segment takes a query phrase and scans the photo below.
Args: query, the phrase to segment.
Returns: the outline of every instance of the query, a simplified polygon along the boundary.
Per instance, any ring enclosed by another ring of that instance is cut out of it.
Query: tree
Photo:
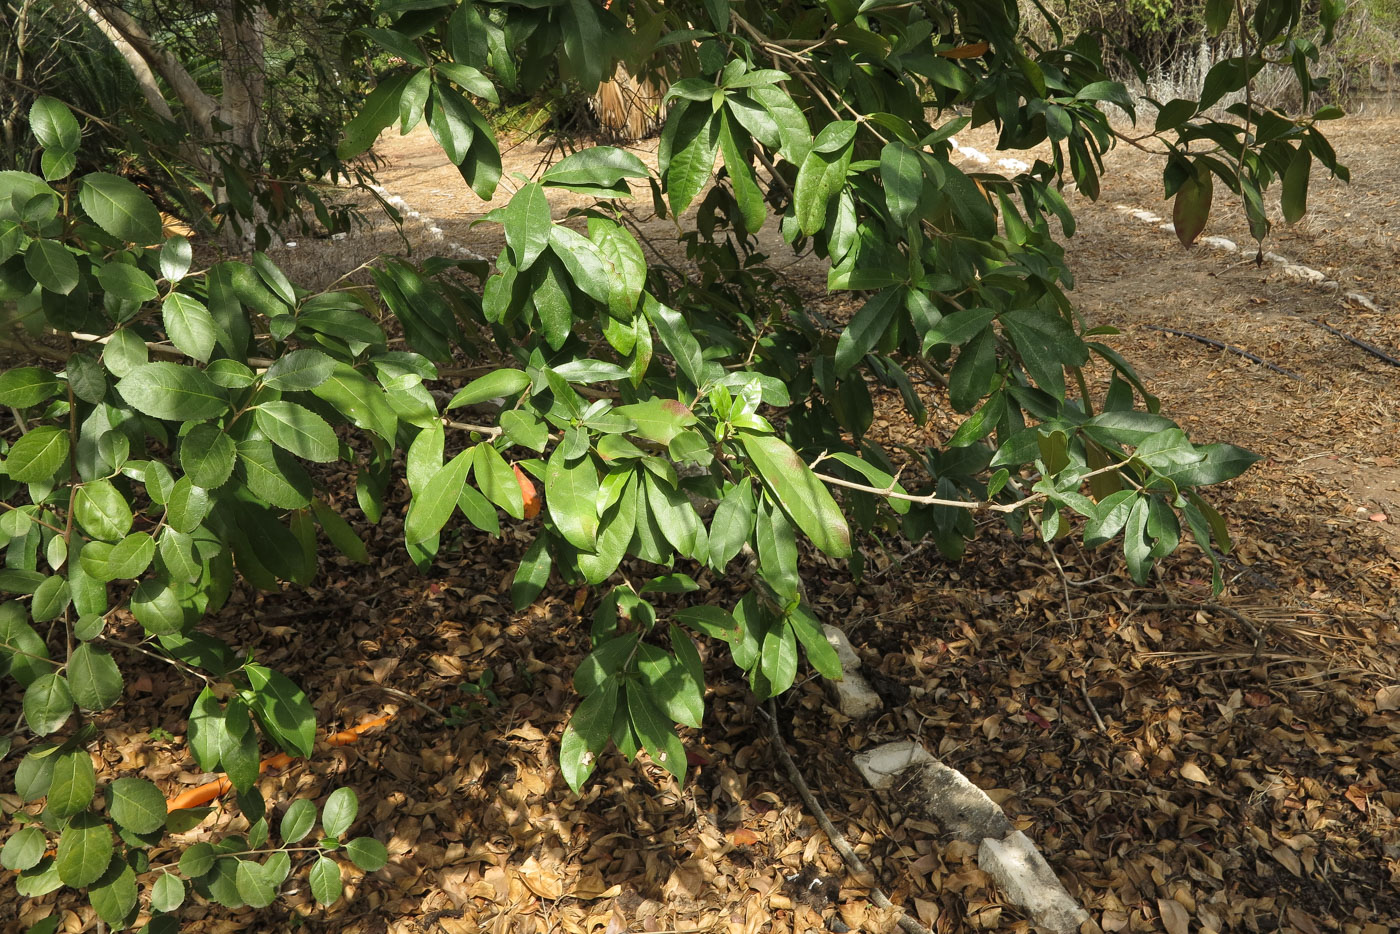
[[[1104,149],[1120,134],[1102,108],[1106,102],[1131,115],[1138,104],[1103,71],[1098,43],[1082,37],[1044,49],[1024,42],[1015,2],[594,4],[581,0],[480,6],[410,0],[384,3],[366,35],[397,59],[346,127],[340,157],[363,153],[390,124],[405,132],[422,121],[483,198],[502,184],[498,143],[479,103],[548,66],[590,88],[622,57],[660,55],[674,72],[657,173],[620,148],[581,148],[516,190],[496,221],[507,243],[494,265],[387,257],[372,270],[376,289],[298,290],[264,253],[195,270],[188,241],[163,237],[155,207],[134,184],[110,172],[71,173],[82,127],[59,101],[40,97],[30,114],[45,174],[0,173],[0,293],[36,363],[0,373],[0,403],[19,413],[0,462],[6,566],[0,573],[0,649],[23,693],[27,741],[15,792],[44,809],[2,851],[28,897],[65,885],[85,889],[102,919],[119,926],[135,917],[142,848],[190,815],[163,812],[159,790],[140,778],[110,783],[105,814],[93,811],[92,728],[75,714],[121,701],[120,652],[150,651],[208,681],[189,716],[189,746],[201,768],[225,771],[253,828],[246,836],[188,849],[178,868],[202,896],[236,908],[271,901],[316,813],[298,802],[281,817],[278,848],[255,785],[261,741],[307,756],[316,728],[310,702],[292,682],[196,627],[242,581],[266,589],[313,579],[318,536],[362,561],[366,549],[303,462],[355,462],[359,509],[378,522],[399,454],[412,501],[404,520],[405,548],[418,565],[430,565],[454,516],[493,534],[503,512],[538,529],[511,588],[518,607],[534,601],[552,574],[598,587],[589,654],[574,678],[582,699],[560,741],[562,776],[577,790],[611,744],[683,776],[685,756],[672,724],[699,725],[705,709],[697,637],[723,641],[759,700],[788,689],[804,656],[824,676],[841,672],[801,586],[802,542],[860,572],[851,524],[931,538],[946,555],[961,555],[976,513],[997,514],[1048,539],[1080,531],[1090,546],[1120,538],[1128,568],[1139,581],[1188,534],[1211,562],[1230,545],[1224,522],[1196,490],[1245,471],[1254,456],[1228,444],[1193,445],[1113,347],[1074,313],[1055,225],[1068,236],[1074,220],[1059,189],[1066,175],[1094,197]],[[1269,61],[1297,68],[1306,102],[1315,47],[1296,36],[1298,2],[1264,0],[1239,23],[1246,49],[1213,69],[1200,100],[1159,102],[1151,138],[1162,144],[1179,237],[1189,244],[1207,223],[1216,181],[1240,192],[1257,237],[1268,233],[1262,191],[1281,178],[1285,217],[1300,215],[1313,161],[1342,173],[1318,125],[1334,108],[1294,118],[1253,105],[1248,82]],[[778,283],[752,235],[767,224],[828,263],[828,286],[860,297],[850,321],[832,322]],[[918,420],[931,400],[966,416],[940,449],[886,451],[870,437],[872,383],[895,388]],[[1048,142],[1052,156],[1014,177],[964,171],[951,159],[949,138],[967,125],[992,123],[1006,148]],[[697,208],[684,271],[648,254],[632,229],[634,185],[665,215]],[[654,594],[693,594],[701,568],[722,574],[748,549],[754,585],[735,605],[660,609]],[[354,817],[353,795],[334,793],[321,814],[328,845],[339,846]],[[178,909],[185,885],[168,867],[144,877],[158,913]],[[321,854],[305,866],[318,901],[339,896],[336,864]],[[552,187],[597,198],[563,224],[552,221],[546,197]],[[383,864],[383,846],[363,838],[344,847],[363,869]],[[1242,89],[1232,122],[1202,115],[1224,94]],[[473,375],[442,409],[427,383]],[[1211,2],[1207,21],[1218,31],[1233,17],[1231,4]],[[1090,392],[1090,360],[1109,374],[1104,394]],[[135,634],[108,632],[120,609],[133,614]],[[411,349],[389,349],[387,315]]]

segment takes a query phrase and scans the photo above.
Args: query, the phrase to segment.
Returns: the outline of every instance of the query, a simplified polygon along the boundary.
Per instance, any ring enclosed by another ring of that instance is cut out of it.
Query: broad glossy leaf
[[[598,521],[596,502],[599,488],[599,479],[591,458],[586,455],[570,465],[564,457],[564,448],[556,447],[549,461],[545,481],[545,501],[556,526],[565,539],[582,551],[592,551],[596,540]]]
[[[743,433],[738,436],[745,450],[765,482],[794,522],[820,550],[833,557],[848,557],[851,552],[849,527],[830,493],[791,447],[775,436]]]
[[[190,357],[205,363],[212,353],[218,337],[218,329],[210,312],[201,302],[180,292],[168,295],[162,307],[162,316],[166,331],[174,345]]]
[[[474,476],[476,485],[488,499],[514,518],[523,519],[525,510],[523,492],[514,472],[497,450],[491,444],[480,444],[475,447]]]
[[[530,384],[530,380],[526,372],[516,369],[498,369],[474,380],[455,394],[447,405],[449,409],[465,405],[470,405],[498,398],[506,399],[518,393]]]
[[[153,832],[165,826],[168,812],[165,797],[153,783],[142,778],[124,777],[113,781],[107,788],[108,813],[117,824],[129,831],[141,834]]]
[[[74,701],[65,676],[55,673],[47,673],[36,678],[25,690],[22,705],[25,722],[31,731],[40,737],[54,732],[64,725],[73,711]]]
[[[54,426],[37,426],[14,441],[4,462],[7,473],[15,480],[24,483],[41,483],[48,480],[67,462],[70,446],[69,432]]]
[[[358,799],[353,789],[348,787],[340,787],[331,792],[322,809],[322,828],[327,836],[338,839],[343,836],[353,823],[358,813]]]
[[[56,294],[67,295],[77,287],[79,280],[79,271],[77,263],[72,254],[58,241],[36,238],[26,249],[24,263],[26,271],[45,289]]]
[[[880,175],[884,190],[887,207],[896,223],[903,224],[908,220],[917,208],[924,181],[922,165],[916,154],[905,144],[896,140],[886,144],[881,153],[880,164]]]
[[[319,905],[331,905],[341,897],[342,885],[339,865],[333,860],[324,856],[317,858],[309,873],[309,882],[313,897]]]
[[[345,125],[344,137],[336,148],[339,159],[347,160],[359,155],[369,149],[382,131],[390,125],[399,115],[399,100],[410,78],[408,74],[396,73],[385,77],[367,97],[360,112]]]
[[[56,855],[56,864],[60,878],[67,885],[78,888],[90,885],[102,877],[107,869],[113,853],[112,833],[107,823],[90,811],[73,817],[61,835]]]
[[[228,411],[229,405],[225,390],[219,386],[202,370],[169,362],[145,363],[131,368],[117,384],[117,389],[122,398],[137,411],[155,418],[185,421],[212,418]]]
[[[1193,172],[1180,187],[1173,202],[1173,223],[1178,240],[1186,247],[1191,247],[1203,231],[1209,218],[1213,195],[1213,175],[1203,161],[1198,161]]]
[[[279,744],[303,757],[309,757],[312,752],[315,734],[315,712],[305,694],[298,686],[281,673],[254,663],[243,665],[252,692],[250,701],[262,724]]]
[[[414,495],[404,527],[405,541],[410,544],[426,541],[439,532],[451,516],[476,456],[476,448],[469,448],[459,453],[436,471],[420,491]]]
[[[86,750],[81,748],[61,751],[54,756],[53,770],[47,800],[45,814],[54,819],[63,820],[85,810],[91,805],[96,786],[95,772],[91,757]]]
[[[503,219],[507,244],[513,253],[516,267],[522,271],[528,269],[543,250],[547,248],[552,224],[549,204],[543,188],[539,183],[530,182],[521,187],[511,199],[505,211]]]
[[[320,463],[334,461],[340,451],[334,431],[324,419],[305,407],[286,401],[273,401],[263,403],[254,409],[255,424],[275,444],[304,459]]]
[[[844,375],[875,347],[902,306],[903,292],[902,288],[887,288],[870,297],[853,317],[839,338],[835,354],[835,368],[838,375]]]
[[[69,658],[68,673],[69,687],[75,701],[79,707],[89,710],[104,710],[120,700],[123,683],[119,668],[106,648],[85,641],[75,649]]]
[[[129,863],[119,854],[114,854],[102,876],[88,888],[88,898],[99,918],[113,926],[121,926],[127,920],[136,904],[138,892],[134,871]]]
[[[0,373],[0,405],[24,409],[46,401],[58,393],[63,386],[54,374],[39,367],[16,367]],[[69,378],[72,379],[71,362]]]
[[[79,192],[79,200],[84,210],[98,226],[117,239],[143,245],[159,242],[163,237],[163,227],[159,213],[149,197],[131,181],[109,173],[94,172],[83,176]]]
[[[355,866],[366,872],[376,872],[384,867],[388,860],[388,854],[387,847],[380,841],[371,837],[360,837],[349,841],[345,846],[345,852]]]
[[[194,484],[207,490],[213,490],[222,486],[232,474],[237,454],[237,445],[226,431],[213,425],[201,424],[192,428],[182,441],[179,450],[180,467]]]

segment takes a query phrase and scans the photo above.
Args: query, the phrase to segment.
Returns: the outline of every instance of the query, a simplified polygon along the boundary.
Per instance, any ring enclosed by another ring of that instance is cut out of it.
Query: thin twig
[[[973,511],[987,511],[1001,513],[1011,513],[1043,500],[1048,494],[1036,492],[1014,503],[996,503],[988,501],[952,500],[930,495],[920,495],[897,492],[892,486],[882,488],[845,480],[841,478],[814,472],[817,479],[831,485],[923,505],[945,506]],[[1083,474],[1081,481],[1101,474],[1118,471],[1122,464],[1114,464]]]
[[[829,819],[794,763],[779,732],[776,705],[770,698],[767,704],[771,743],[785,769],[789,780],[797,790],[804,803],[828,838],[841,855],[851,872],[858,877],[867,877],[871,879],[870,892],[872,901],[881,909],[899,911],[898,924],[908,934],[932,934],[932,932],[902,909],[894,905],[874,882],[874,875],[855,852],[842,834]]]
[[[1108,730],[1105,723],[1099,713],[1090,696],[1087,686],[1087,677],[1081,677],[1080,680],[1081,693],[1095,720],[1099,730],[1104,736],[1108,736]]]
[[[441,422],[447,427],[459,430],[476,432],[485,435],[487,440],[493,440],[503,434],[503,429],[498,426],[486,426],[459,422],[444,418]]]

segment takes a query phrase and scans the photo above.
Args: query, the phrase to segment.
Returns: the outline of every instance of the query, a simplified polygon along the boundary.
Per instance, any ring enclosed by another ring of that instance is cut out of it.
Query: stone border
[[[942,763],[917,741],[909,740],[886,743],[855,755],[853,764],[874,790],[898,798],[900,811],[934,821],[958,838],[978,844],[977,867],[988,873],[1008,900],[1025,912],[1039,929],[1050,934],[1076,934],[1086,922],[1093,924],[1089,915],[1067,891],[1029,837],[1013,827],[1001,808],[960,772]],[[823,627],[842,664],[843,680],[824,682],[840,712],[857,720],[879,712],[884,706],[859,669],[862,663],[842,631],[828,624]]]

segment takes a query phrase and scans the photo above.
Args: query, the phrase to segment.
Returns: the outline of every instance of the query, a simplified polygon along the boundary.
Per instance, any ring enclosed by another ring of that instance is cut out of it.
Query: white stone
[[[828,680],[827,685],[834,696],[837,707],[842,714],[853,719],[862,719],[880,712],[883,708],[883,701],[858,671],[845,672],[842,680],[833,682]]]
[[[981,842],[978,853],[978,867],[990,875],[1007,898],[1025,910],[1039,930],[1053,934],[1075,934],[1090,916],[1067,892],[1035,846],[1021,831],[1015,831],[1000,839],[986,837]]]
[[[1380,308],[1375,303],[1362,293],[1356,292],[1347,292],[1345,298],[1349,301],[1373,312],[1379,312]]]
[[[1238,252],[1239,249],[1236,243],[1228,238],[1219,236],[1209,236],[1202,238],[1201,243],[1229,252]]]
[[[1279,265],[1288,265],[1292,264],[1292,260],[1287,257],[1277,253],[1270,251],[1264,253],[1264,260],[1271,263]]]
[[[908,741],[886,744],[855,756],[855,766],[873,787],[885,791],[897,785],[901,809],[920,813],[936,821],[960,839],[976,842],[987,836],[1002,837],[1013,829],[1001,808],[959,771],[948,767],[929,753],[922,745]]]
[[[1019,159],[1009,158],[1004,158],[997,161],[997,167],[1013,173],[1021,173],[1029,171],[1030,165]]]
[[[1322,272],[1313,268],[1299,264],[1288,264],[1283,267],[1282,271],[1285,276],[1301,279],[1315,283],[1324,281],[1327,277]]]

